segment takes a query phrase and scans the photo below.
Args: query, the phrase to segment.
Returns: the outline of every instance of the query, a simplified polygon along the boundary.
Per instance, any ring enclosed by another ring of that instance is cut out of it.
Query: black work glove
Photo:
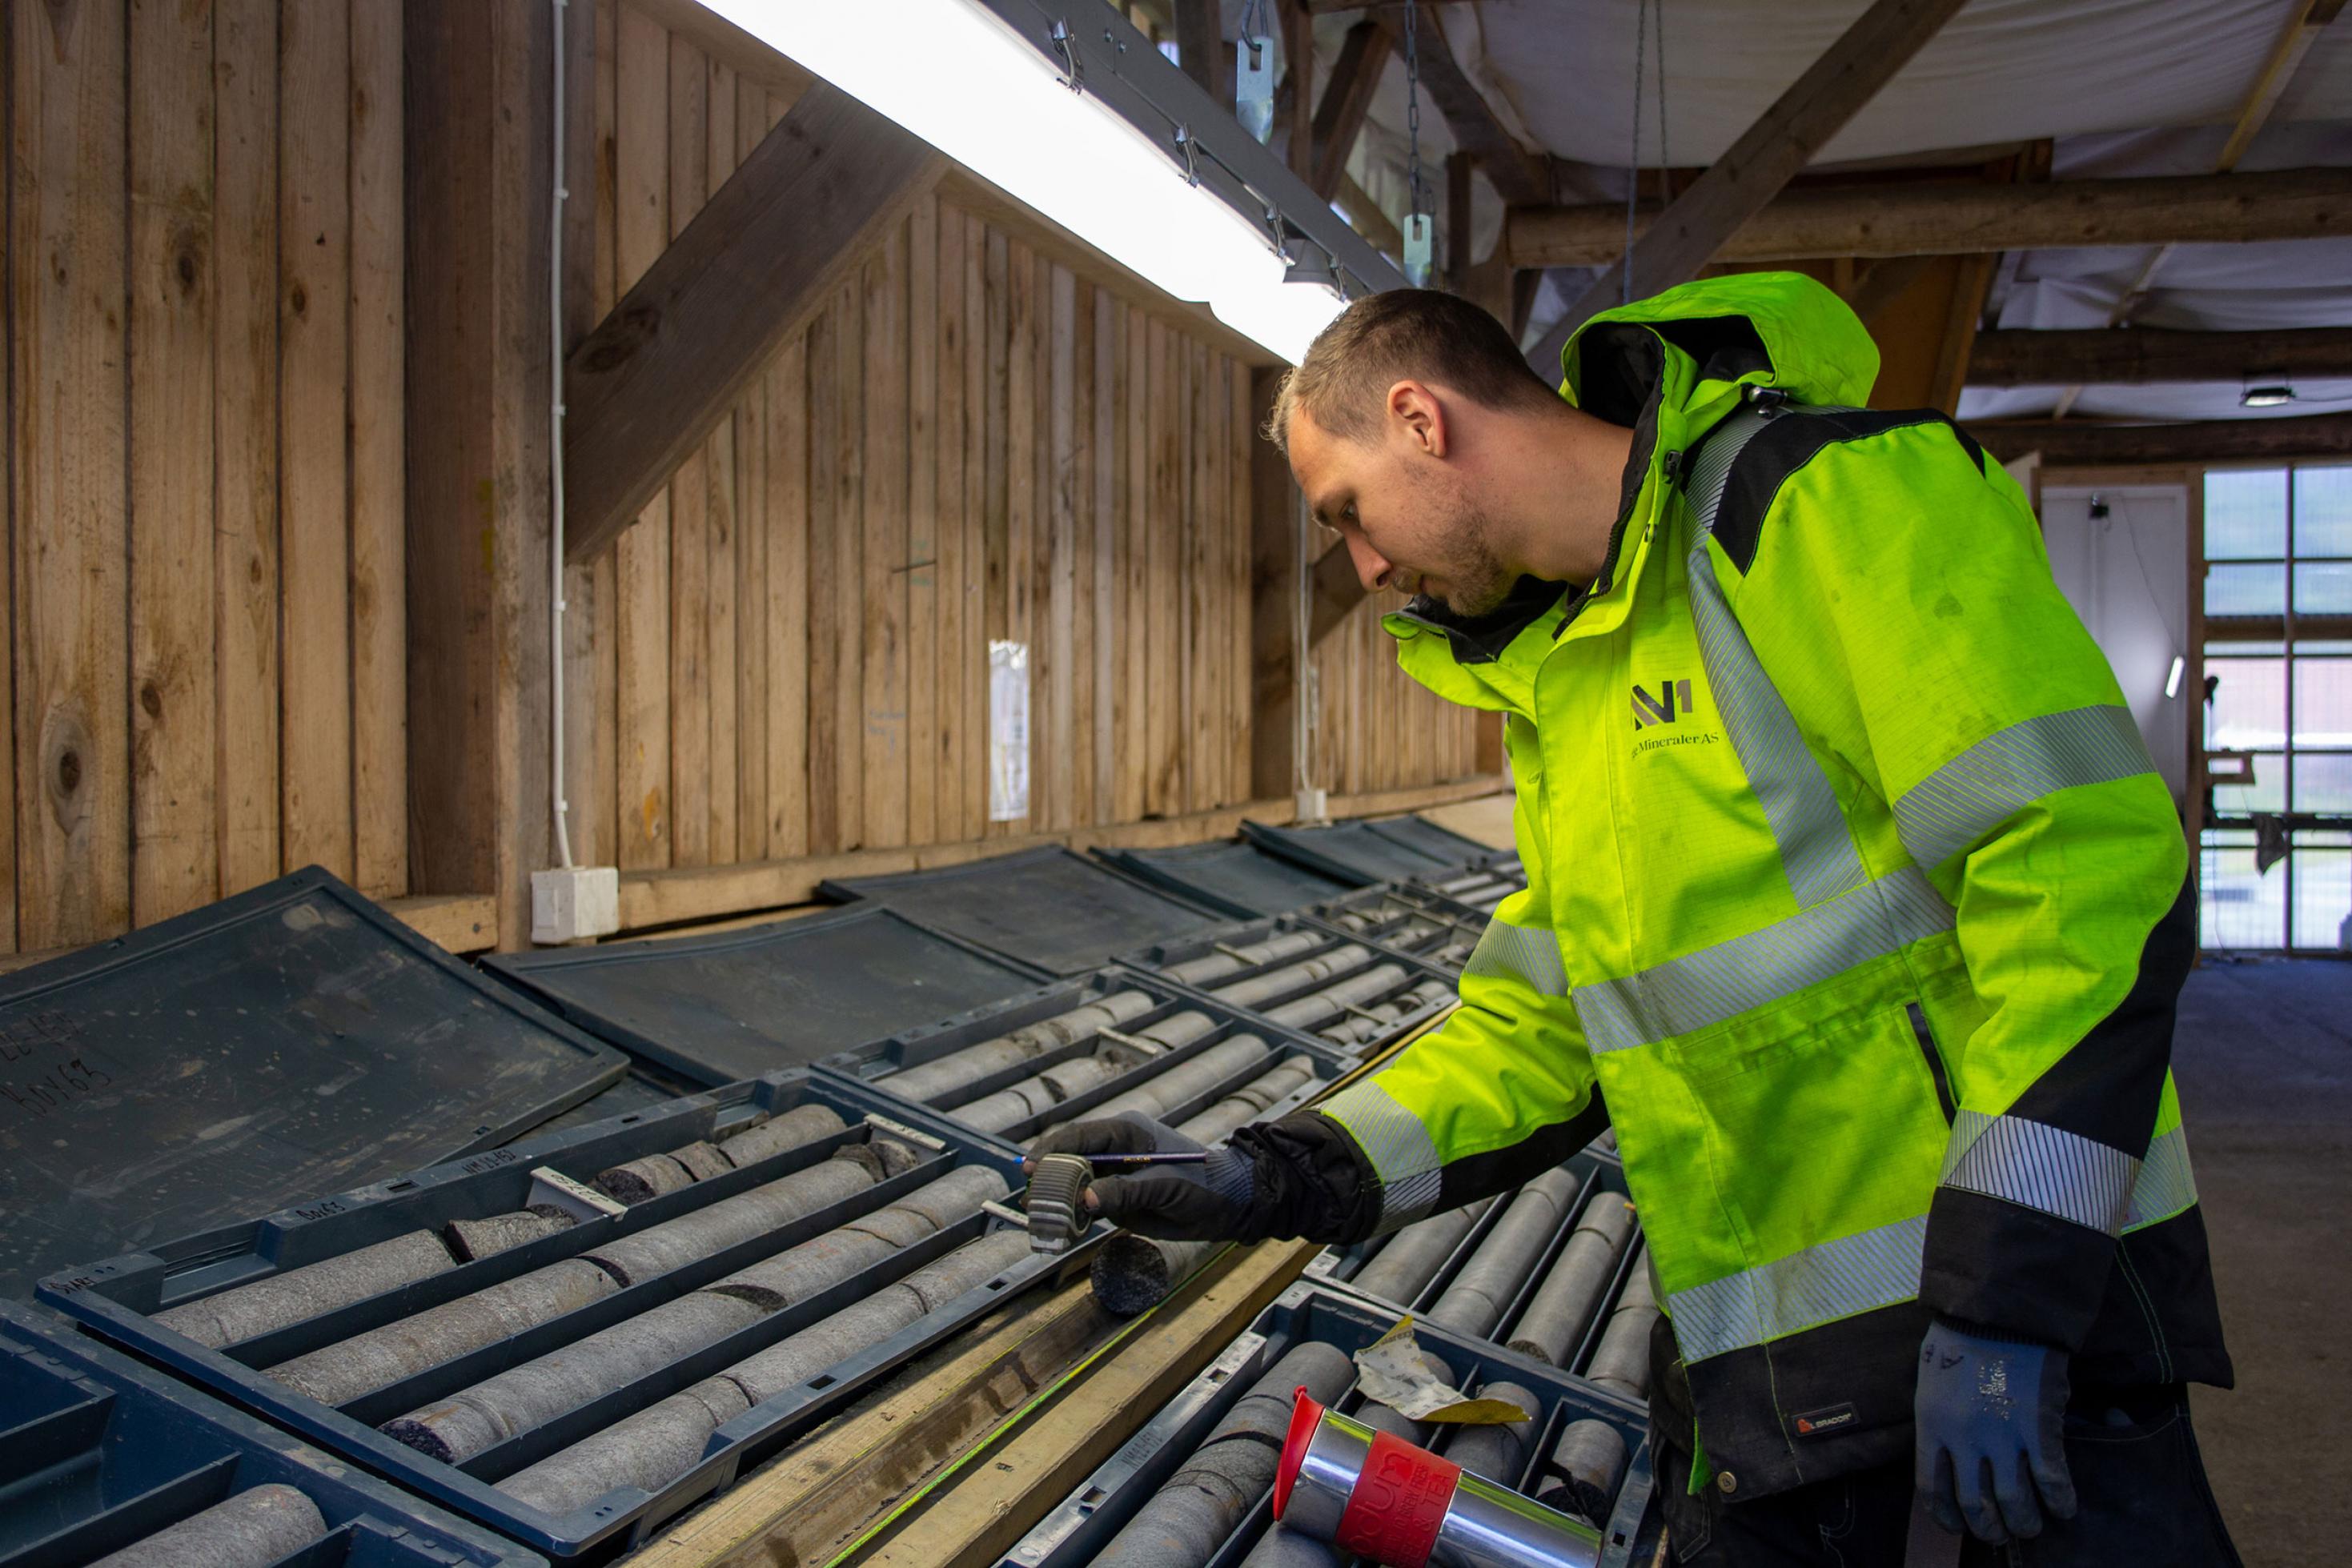
[[[2065,1351],[1968,1330],[1937,1319],[1924,1339],[1915,1400],[1916,1485],[1936,1521],[1955,1534],[1966,1529],[1981,1540],[1997,1544],[2039,1534],[2046,1514],[2063,1520],[2074,1517],[2077,1506],[2063,1442],[2063,1417],[2069,1398],[2068,1359]]]
[[[1136,1167],[1121,1174],[1098,1174],[1086,1190],[1083,1200],[1090,1212],[1145,1236],[1175,1240],[1255,1240],[1263,1228],[1255,1222],[1254,1163],[1246,1155],[1223,1145],[1210,1151],[1207,1162]],[[1102,1155],[1150,1155],[1200,1152],[1204,1146],[1137,1111],[1104,1120],[1080,1121],[1047,1131],[1032,1144],[1024,1169],[1034,1168],[1034,1157],[1048,1154]]]

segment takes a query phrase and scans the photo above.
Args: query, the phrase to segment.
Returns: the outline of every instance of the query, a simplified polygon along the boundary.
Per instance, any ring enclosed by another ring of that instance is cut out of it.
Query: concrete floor
[[[2246,1563],[2263,1568],[2342,1563],[2352,1534],[2352,1358],[2346,1339],[2352,1289],[2352,964],[2325,960],[2256,960],[2237,964],[2207,963],[2189,977],[2173,1056],[2238,1385],[2233,1391],[2196,1390],[2193,1413],[2214,1489]]]

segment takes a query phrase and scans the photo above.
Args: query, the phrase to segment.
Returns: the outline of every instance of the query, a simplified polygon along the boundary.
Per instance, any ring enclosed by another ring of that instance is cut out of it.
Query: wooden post
[[[1313,17],[1305,5],[1295,0],[1285,0],[1281,11],[1286,62],[1286,88],[1288,92],[1288,167],[1303,179],[1310,179],[1314,164]]]
[[[547,416],[551,348],[546,306],[552,36],[546,8],[529,0],[410,0],[405,9],[407,255],[436,259],[410,271],[406,326],[409,821],[412,890],[420,893],[493,892],[500,947],[520,946],[529,934],[529,872],[550,862]]]
[[[12,155],[6,248],[14,261],[11,329],[16,782],[15,880],[17,947],[35,950],[88,942],[125,930],[131,915],[129,730],[122,718],[129,675],[124,607],[129,540],[124,395],[126,294],[124,7],[89,5],[18,5],[8,8]]]
[[[1253,441],[1250,460],[1251,537],[1251,619],[1253,732],[1249,794],[1261,800],[1290,795],[1297,780],[1296,685],[1303,651],[1299,646],[1298,566],[1300,517],[1297,492],[1283,454],[1268,440]],[[1263,368],[1251,375],[1252,423],[1261,426],[1273,408],[1284,371]]]

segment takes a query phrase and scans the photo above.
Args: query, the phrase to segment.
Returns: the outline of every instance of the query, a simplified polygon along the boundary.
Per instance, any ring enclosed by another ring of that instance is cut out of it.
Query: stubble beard
[[[1487,521],[1482,515],[1467,510],[1458,514],[1449,532],[1450,553],[1455,563],[1454,570],[1444,573],[1444,591],[1440,601],[1454,615],[1470,619],[1486,615],[1499,608],[1507,597],[1516,580],[1493,551],[1487,538]]]

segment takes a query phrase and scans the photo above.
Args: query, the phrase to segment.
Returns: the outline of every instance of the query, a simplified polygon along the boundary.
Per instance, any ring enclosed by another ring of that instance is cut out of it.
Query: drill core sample
[[[497,1483],[499,1490],[530,1506],[560,1514],[588,1505],[610,1490],[627,1485],[656,1492],[699,1462],[711,1433],[760,1403],[795,1388],[1029,1257],[1026,1235],[1009,1229],[979,1239],[772,1346]]]
[[[1354,1366],[1345,1353],[1323,1342],[1307,1342],[1287,1353],[1242,1396],[1199,1447],[1094,1560],[1092,1568],[1202,1568],[1272,1483],[1298,1386],[1320,1402],[1335,1401],[1353,1379]]]
[[[1649,1382],[1651,1329],[1660,1315],[1653,1297],[1645,1246],[1637,1256],[1624,1288],[1584,1375],[1590,1382],[1637,1400],[1644,1398]]]
[[[1561,1166],[1525,1184],[1426,1316],[1430,1322],[1472,1337],[1486,1337],[1495,1327],[1574,1200],[1583,1178],[1577,1171]]]
[[[272,1483],[251,1488],[91,1563],[89,1568],[265,1568],[323,1539],[329,1529],[311,1499],[291,1486]]]
[[[1577,1226],[1517,1326],[1508,1347],[1555,1366],[1565,1364],[1600,1305],[1633,1231],[1633,1216],[1631,1205],[1621,1194],[1596,1193],[1578,1220]]]
[[[218,1348],[314,1318],[402,1285],[444,1273],[457,1267],[448,1249],[429,1230],[418,1230],[158,1312],[152,1321],[209,1348]]]
[[[1409,1306],[1431,1281],[1455,1248],[1495,1199],[1482,1198],[1461,1207],[1440,1213],[1404,1227],[1391,1237],[1349,1282],[1352,1288]]]

